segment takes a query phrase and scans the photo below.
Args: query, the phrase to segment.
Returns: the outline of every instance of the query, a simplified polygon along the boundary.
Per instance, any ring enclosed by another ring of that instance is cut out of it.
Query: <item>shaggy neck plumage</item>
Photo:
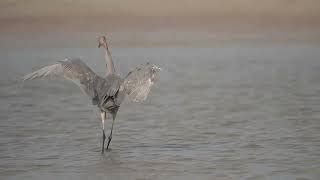
[[[107,69],[107,75],[114,74],[115,72],[114,64],[112,58],[112,57],[107,44],[106,43],[105,50],[105,57]]]

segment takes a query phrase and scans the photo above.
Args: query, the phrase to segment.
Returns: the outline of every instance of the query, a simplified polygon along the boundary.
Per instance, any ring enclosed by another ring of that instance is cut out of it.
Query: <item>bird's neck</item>
[[[114,74],[115,72],[115,70],[111,54],[108,47],[106,47],[105,50],[105,56],[107,71],[107,75]]]

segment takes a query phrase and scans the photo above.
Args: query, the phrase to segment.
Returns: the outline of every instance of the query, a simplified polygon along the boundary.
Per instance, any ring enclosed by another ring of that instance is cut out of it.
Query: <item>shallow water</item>
[[[296,44],[231,44],[209,48],[112,48],[116,67],[122,75],[138,64],[149,61],[162,67],[161,78],[153,88],[146,102],[139,104],[126,102],[121,106],[116,121],[111,150],[102,155],[100,151],[101,143],[101,127],[98,111],[74,84],[61,80],[44,80],[21,83],[18,78],[32,70],[65,57],[76,56],[82,57],[100,76],[104,74],[103,55],[98,49],[84,48],[65,48],[29,47],[23,49],[1,50],[0,57],[0,179],[224,179],[320,179],[320,45]]]

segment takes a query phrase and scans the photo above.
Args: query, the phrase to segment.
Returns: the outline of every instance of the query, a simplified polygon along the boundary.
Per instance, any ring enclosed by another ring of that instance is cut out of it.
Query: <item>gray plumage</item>
[[[30,80],[42,78],[49,77],[61,76],[72,81],[78,85],[85,94],[89,96],[92,100],[93,104],[98,106],[102,110],[107,110],[113,106],[119,106],[127,95],[132,101],[139,102],[145,100],[149,93],[150,89],[153,84],[160,69],[156,66],[148,63],[144,65],[138,67],[132,71],[130,71],[126,77],[122,78],[115,74],[111,74],[104,78],[100,77],[95,73],[80,59],[65,59],[54,64],[46,66],[23,77],[23,80]],[[107,102],[108,98],[114,100],[114,103],[111,103],[108,107]]]
[[[104,121],[106,117],[106,113],[113,115],[113,121],[119,108],[126,96],[133,101],[137,102],[145,100],[149,93],[150,89],[154,82],[160,69],[156,66],[148,63],[140,66],[128,73],[125,79],[113,73],[108,74],[105,79],[94,73],[81,59],[66,59],[50,65],[46,66],[23,77],[23,80],[30,80],[49,77],[61,76],[72,81],[78,85],[84,93],[90,97],[93,104],[98,106],[102,113],[103,129],[103,148],[105,136],[104,133]],[[109,138],[108,147],[111,140],[112,132],[112,128]],[[113,129],[113,122],[112,127]]]

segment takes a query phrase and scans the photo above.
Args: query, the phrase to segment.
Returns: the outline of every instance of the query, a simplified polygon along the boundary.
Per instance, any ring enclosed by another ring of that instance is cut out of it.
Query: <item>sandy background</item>
[[[91,1],[79,0],[59,0],[55,1],[41,0],[20,1],[16,0],[1,0],[0,5],[0,36],[5,45],[17,46],[19,43],[12,44],[12,36],[22,38],[29,43],[38,39],[48,40],[51,36],[55,36],[50,41],[57,46],[66,45],[70,41],[63,41],[67,38],[75,39],[78,46],[92,46],[87,42],[98,35],[106,32],[111,35],[115,46],[145,46],[172,45],[205,46],[223,42],[245,41],[280,42],[284,41],[307,42],[320,42],[320,1],[314,0],[227,0],[201,0],[197,1],[187,0],[177,0],[173,1],[165,0],[160,1],[152,0],[139,0],[135,1],[129,0],[95,0]]]

